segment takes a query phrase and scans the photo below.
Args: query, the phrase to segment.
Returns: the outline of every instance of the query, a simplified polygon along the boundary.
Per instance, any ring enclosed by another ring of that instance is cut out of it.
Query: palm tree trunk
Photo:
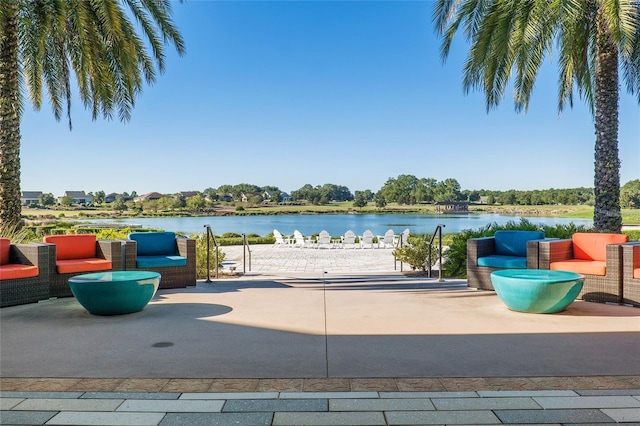
[[[596,135],[595,158],[595,179],[594,183],[595,193],[594,228],[600,232],[621,232],[622,220],[620,205],[620,187],[618,145],[618,103],[619,99],[618,76],[618,52],[609,32],[602,10],[600,9],[596,18],[597,32],[597,40],[596,44],[597,54],[595,96],[595,123]]]
[[[2,0],[2,10],[0,14],[0,63],[0,224],[4,227],[19,227],[21,217],[20,164],[19,154],[20,150],[20,120],[21,110],[19,84],[18,53],[17,23],[18,7],[18,0]]]

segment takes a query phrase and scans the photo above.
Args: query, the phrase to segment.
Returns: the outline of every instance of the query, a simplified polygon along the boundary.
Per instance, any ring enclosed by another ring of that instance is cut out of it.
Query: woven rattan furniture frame
[[[496,268],[481,266],[477,264],[478,258],[496,254],[495,241],[495,237],[485,237],[481,238],[473,238],[467,240],[467,287],[485,290],[494,290],[490,277],[491,273],[504,268]],[[544,240],[529,240],[527,243],[527,269],[538,269],[538,242]]]
[[[610,244],[606,246],[606,276],[583,274],[585,277],[583,288],[578,297],[587,301],[607,303],[605,302],[618,303],[622,303],[622,244]],[[573,259],[573,243],[571,239],[540,242],[539,247],[539,269],[550,269],[550,263]]]
[[[87,271],[61,274],[57,272],[56,263],[56,244],[46,244],[49,248],[49,263],[50,297],[69,297],[73,296],[67,280],[71,277],[89,272],[99,272],[97,271]],[[111,261],[113,271],[122,270],[123,266],[122,245],[120,241],[96,240],[96,257]]]
[[[640,308],[640,279],[633,277],[633,270],[639,268],[640,268],[640,242],[635,242],[622,245],[623,268],[622,301],[625,304],[629,304]]]
[[[21,264],[37,266],[39,275],[35,277],[0,280],[0,307],[4,307],[37,302],[40,300],[45,300],[49,298],[49,248],[47,244],[39,243],[31,243],[27,244],[10,244],[10,263],[15,264]]]
[[[136,270],[157,272],[161,274],[159,289],[174,288],[183,288],[196,285],[196,241],[192,239],[178,237],[176,239],[178,255],[187,258],[187,265],[178,267],[136,268],[137,246],[137,242],[133,240],[124,240],[125,250],[125,270]]]

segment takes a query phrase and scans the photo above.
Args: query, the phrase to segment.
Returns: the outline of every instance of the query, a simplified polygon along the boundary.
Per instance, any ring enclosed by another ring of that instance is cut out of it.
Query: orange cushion
[[[0,238],[0,265],[4,265],[9,263],[10,244],[10,240],[7,238]]]
[[[34,277],[38,276],[39,272],[38,267],[33,265],[13,264],[6,264],[1,266],[0,267],[0,280],[4,280],[24,278]]]
[[[573,249],[573,259],[606,261],[606,246],[610,244],[624,243],[628,241],[628,236],[624,234],[590,233],[576,233],[572,235]]]
[[[93,234],[78,234],[76,235],[52,235],[44,237],[44,242],[51,243],[56,245],[56,260],[64,260],[77,259],[94,258],[96,255],[96,236]]]
[[[640,279],[640,268],[637,268],[633,270],[633,278]]]
[[[602,276],[606,275],[606,261],[588,261],[576,259],[575,259],[550,263],[550,269],[566,271],[589,275],[598,275]]]
[[[110,270],[112,269],[112,262],[107,260],[98,258],[89,258],[85,259],[61,260],[56,261],[57,272],[61,274],[68,273],[99,271]]]

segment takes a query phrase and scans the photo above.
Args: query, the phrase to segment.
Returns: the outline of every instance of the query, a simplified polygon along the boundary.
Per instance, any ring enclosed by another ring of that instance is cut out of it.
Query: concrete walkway
[[[531,315],[508,311],[494,293],[468,290],[464,281],[408,277],[394,270],[390,250],[302,250],[261,247],[252,251],[252,272],[240,278],[222,279],[181,290],[161,290],[143,312],[115,317],[91,316],[72,298],[0,309],[0,424],[151,424],[155,425],[266,424],[539,424],[640,422],[640,309],[576,301],[563,314]],[[359,272],[340,270],[358,263]]]

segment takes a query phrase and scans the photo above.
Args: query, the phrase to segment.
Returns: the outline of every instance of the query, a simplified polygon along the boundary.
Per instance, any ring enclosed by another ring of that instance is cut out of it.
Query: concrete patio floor
[[[161,290],[143,312],[106,318],[89,314],[72,297],[0,309],[0,356],[1,424],[231,424],[327,424],[564,423],[569,418],[585,423],[640,422],[640,309],[576,301],[563,313],[548,316],[510,312],[494,293],[468,290],[465,281],[408,277],[394,270],[389,250],[326,251],[261,248],[252,252],[252,272],[242,277],[216,280],[185,289]],[[333,267],[324,260],[306,260],[306,267],[276,265],[300,256],[335,256]],[[64,399],[101,401],[115,399],[121,402],[99,408],[86,402],[60,402]],[[342,271],[339,262],[347,262],[359,264],[360,272]],[[179,405],[195,399],[207,406]],[[140,400],[157,401],[153,407]],[[266,271],[278,266],[278,273]],[[455,403],[441,400],[454,397]]]

